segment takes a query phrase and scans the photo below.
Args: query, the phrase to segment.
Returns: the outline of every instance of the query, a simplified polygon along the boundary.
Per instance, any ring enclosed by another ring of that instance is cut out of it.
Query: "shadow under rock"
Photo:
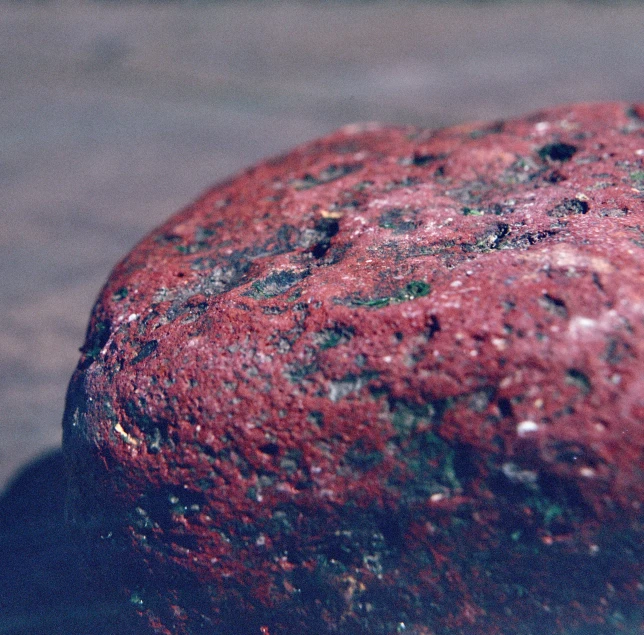
[[[0,635],[145,635],[150,632],[141,625],[128,602],[118,594],[116,583],[110,584],[109,575],[99,577],[84,564],[80,547],[75,544],[64,521],[64,507],[66,479],[62,450],[56,450],[41,456],[18,472],[0,499]]]

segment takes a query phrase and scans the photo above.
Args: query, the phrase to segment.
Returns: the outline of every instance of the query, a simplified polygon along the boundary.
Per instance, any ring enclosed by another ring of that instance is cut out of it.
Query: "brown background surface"
[[[65,387],[75,364],[91,305],[112,266],[140,237],[212,183],[253,162],[355,120],[377,120],[434,127],[469,119],[508,117],[562,102],[596,100],[644,101],[644,6],[640,3],[462,2],[238,2],[180,3],[0,2],[0,490],[14,474],[13,483],[0,499],[0,635],[139,633],[119,600],[81,569],[62,523],[64,482],[59,451],[24,467],[45,449],[59,446]]]

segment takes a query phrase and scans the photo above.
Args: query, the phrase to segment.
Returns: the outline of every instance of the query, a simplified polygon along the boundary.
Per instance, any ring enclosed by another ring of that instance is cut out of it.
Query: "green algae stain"
[[[435,415],[435,411],[431,404],[424,404],[420,405],[399,400],[395,405],[392,417],[392,424],[398,435],[402,437],[406,437],[415,432],[421,425],[430,426]]]
[[[630,173],[630,177],[633,182],[634,187],[641,192],[644,191],[644,170],[638,170]]]
[[[392,230],[396,233],[406,233],[414,230],[418,227],[418,223],[415,219],[419,210],[409,210],[398,208],[392,208],[383,212],[379,218],[379,227]]]
[[[541,518],[542,522],[545,527],[550,527],[556,521],[561,521],[565,520],[566,515],[566,509],[559,503],[544,495],[534,495],[526,498],[525,502],[528,507]]]
[[[409,493],[416,497],[425,498],[435,493],[443,493],[447,490],[460,490],[462,486],[458,477],[455,466],[456,456],[456,449],[433,432],[428,431],[421,434],[415,434],[405,446],[402,456],[404,462],[411,475],[411,480],[408,485]]]
[[[426,296],[431,292],[431,286],[426,282],[419,280],[412,280],[396,293],[391,296],[384,296],[372,298],[355,298],[350,301],[355,306],[371,308],[381,308],[387,306],[409,301]]]
[[[113,293],[112,298],[113,301],[120,301],[124,299],[128,296],[128,291],[127,287],[122,287]]]
[[[85,344],[81,350],[85,355],[88,360],[95,360],[109,339],[111,328],[110,321],[104,320],[96,323],[89,335]]]
[[[404,288],[394,299],[396,302],[402,302],[417,299],[417,298],[426,296],[430,293],[431,289],[430,285],[423,281],[415,280],[408,283]]]
[[[275,297],[284,293],[303,279],[308,273],[291,270],[274,271],[263,279],[253,282],[251,289],[243,295],[257,299],[266,299]]]
[[[481,209],[477,208],[463,207],[462,210],[462,214],[466,216],[481,216],[485,214],[485,211]]]
[[[588,394],[592,389],[592,385],[587,375],[578,369],[574,368],[569,368],[566,373],[565,380],[566,384],[574,386],[584,395]]]
[[[339,345],[347,343],[353,336],[355,332],[354,328],[350,326],[344,326],[336,323],[332,328],[323,329],[314,335],[314,341],[319,346],[320,350],[324,350],[335,347]]]
[[[353,304],[357,306],[362,306],[372,308],[380,308],[386,306],[390,304],[392,298],[388,297],[379,297],[381,298],[361,299],[354,299]]]
[[[140,362],[154,353],[158,347],[158,340],[150,340],[142,345],[136,356],[132,360],[132,364],[136,364]]]

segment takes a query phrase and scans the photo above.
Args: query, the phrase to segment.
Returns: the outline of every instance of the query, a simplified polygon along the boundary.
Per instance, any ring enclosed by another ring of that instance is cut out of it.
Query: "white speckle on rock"
[[[118,433],[124,442],[130,445],[134,446],[138,446],[140,442],[139,440],[127,433],[118,421],[114,427],[114,430]]]
[[[503,338],[499,338],[491,337],[491,342],[496,349],[500,351],[506,350],[507,346],[507,340]]]
[[[535,125],[535,129],[538,134],[542,134],[546,133],[549,129],[550,128],[550,124],[549,122],[541,121],[543,122],[539,122]]]
[[[539,424],[534,421],[530,420],[526,420],[517,424],[517,432],[518,436],[523,437],[535,432],[539,430]]]
[[[598,325],[597,320],[582,316],[574,316],[569,323],[569,330],[571,333],[576,334],[580,331],[585,330],[595,329]]]
[[[516,464],[512,462],[507,462],[502,465],[502,472],[511,482],[526,485],[534,484],[538,479],[538,472],[531,470],[523,470]]]

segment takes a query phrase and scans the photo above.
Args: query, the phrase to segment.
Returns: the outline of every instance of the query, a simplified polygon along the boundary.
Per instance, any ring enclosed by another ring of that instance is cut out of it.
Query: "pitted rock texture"
[[[93,311],[85,345],[68,394],[63,436],[70,469],[69,514],[100,553],[128,560],[123,584],[156,633],[278,634],[611,633],[642,626],[644,606],[644,106],[601,104],[563,107],[512,121],[466,125],[440,131],[372,126],[351,126],[262,164],[211,190],[146,238],[114,269]]]

